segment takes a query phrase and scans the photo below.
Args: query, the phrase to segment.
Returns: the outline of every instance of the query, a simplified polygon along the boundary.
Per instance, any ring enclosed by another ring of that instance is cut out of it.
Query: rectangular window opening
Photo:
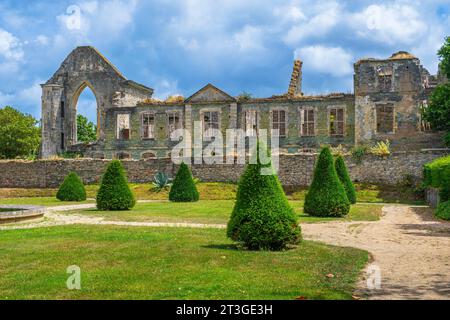
[[[286,137],[286,111],[284,110],[273,110],[272,113],[272,129],[278,129],[279,131],[279,136],[282,137]]]
[[[330,124],[329,122],[330,128],[330,135],[333,136],[343,136],[344,134],[344,108],[331,108],[329,111],[329,118]]]

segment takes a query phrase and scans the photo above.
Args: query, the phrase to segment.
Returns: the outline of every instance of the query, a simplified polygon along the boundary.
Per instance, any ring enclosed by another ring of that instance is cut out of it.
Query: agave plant
[[[165,190],[170,188],[172,184],[172,179],[168,177],[169,176],[165,173],[163,172],[159,172],[154,176],[152,184],[152,190],[158,192]]]

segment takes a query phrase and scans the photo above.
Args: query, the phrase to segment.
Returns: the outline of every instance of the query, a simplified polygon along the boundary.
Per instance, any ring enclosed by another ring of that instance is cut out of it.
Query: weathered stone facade
[[[170,102],[164,102],[151,99],[153,90],[125,79],[112,64],[92,47],[78,47],[70,54],[56,73],[43,87],[42,116],[42,158],[48,158],[63,151],[77,151],[88,157],[104,159],[117,158],[145,159],[169,157],[173,146],[178,143],[170,140],[170,133],[175,129],[184,128],[192,132],[196,121],[201,122],[203,129],[212,128],[220,130],[224,136],[227,128],[240,128],[246,131],[265,129],[279,129],[281,133],[280,146],[283,153],[300,153],[319,148],[323,144],[351,146],[369,143],[375,140],[390,139],[394,150],[419,150],[423,148],[440,147],[440,140],[435,133],[429,133],[421,117],[421,108],[426,107],[427,94],[436,83],[438,78],[429,74],[421,65],[417,58],[405,52],[398,52],[388,59],[364,59],[355,63],[354,94],[331,94],[323,96],[305,96],[302,92],[302,62],[295,61],[288,92],[283,95],[266,98],[235,98],[209,84],[185,100]],[[90,87],[96,96],[98,105],[98,141],[90,144],[78,144],[76,140],[76,105],[79,94],[86,86]]]
[[[37,188],[58,187],[69,172],[74,171],[78,173],[85,183],[98,183],[109,161],[96,159],[76,159],[74,160],[55,160],[21,161],[14,160],[0,161],[0,187]],[[368,182],[382,184],[397,184],[403,181],[407,175],[421,179],[423,171],[423,165],[438,157],[445,155],[447,151],[436,151],[408,152],[395,153],[385,159],[377,156],[366,156],[359,165],[349,155],[345,158],[352,180],[360,182]],[[305,186],[311,183],[315,163],[318,154],[303,154],[281,155],[278,175],[282,184],[286,186]],[[149,160],[129,160],[123,161],[130,182],[141,183],[150,183],[157,172],[164,172],[171,176],[175,174],[178,168],[170,159],[153,159]],[[191,165],[193,176],[205,181],[237,182],[245,166],[239,164],[211,165]]]

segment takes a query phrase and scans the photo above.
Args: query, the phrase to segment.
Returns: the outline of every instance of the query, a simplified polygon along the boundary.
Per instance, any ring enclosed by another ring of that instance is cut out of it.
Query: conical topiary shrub
[[[334,161],[329,148],[325,146],[322,150],[319,156],[314,172],[313,181],[306,196],[304,206],[304,212],[313,216],[320,216],[324,217],[328,216],[333,217],[339,217],[348,214],[350,207],[350,203],[348,199],[344,188],[340,181],[335,168]]]
[[[169,193],[169,200],[175,202],[194,202],[199,200],[199,194],[197,190],[196,186],[189,168],[184,162],[182,162],[176,175]]]
[[[70,172],[65,178],[58,191],[56,195],[56,198],[62,201],[82,201],[86,200],[86,193],[85,188],[82,181],[79,177],[75,172]]]
[[[298,243],[301,237],[301,230],[298,225],[295,213],[288,201],[276,175],[261,175],[261,169],[271,165],[261,165],[259,159],[259,155],[255,164],[248,164],[242,176],[240,177],[235,205],[227,227],[227,236],[250,250],[266,249],[271,250],[280,250],[284,248],[288,245],[292,245]]]
[[[97,208],[100,210],[128,210],[134,207],[136,202],[134,195],[130,189],[127,182],[126,174],[121,162],[118,160],[113,160],[108,166],[102,178],[100,187],[97,194]]]
[[[339,155],[336,159],[335,162],[335,168],[339,178],[346,192],[347,197],[349,201],[352,205],[356,203],[356,191],[354,186],[351,180],[346,166],[343,157]]]

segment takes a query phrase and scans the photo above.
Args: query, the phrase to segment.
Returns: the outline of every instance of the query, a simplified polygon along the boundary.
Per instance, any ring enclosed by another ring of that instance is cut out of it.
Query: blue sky
[[[418,56],[431,73],[436,73],[438,60],[435,53],[450,33],[450,4],[448,0],[412,1],[325,1],[285,0],[273,1],[249,0],[154,0],[50,1],[1,0],[0,5],[0,106],[10,105],[40,118],[40,84],[50,78],[70,51],[78,45],[94,45],[128,78],[154,88],[156,98],[166,98],[170,93],[188,96],[210,82],[234,96],[245,90],[259,97],[283,93],[287,90],[293,59],[298,57],[304,61],[303,87],[306,94],[352,91],[353,63],[361,57],[387,57],[397,50],[406,50]],[[95,119],[95,102],[93,96],[85,91],[79,101],[79,111]],[[80,9],[80,24],[74,24],[72,5]]]

